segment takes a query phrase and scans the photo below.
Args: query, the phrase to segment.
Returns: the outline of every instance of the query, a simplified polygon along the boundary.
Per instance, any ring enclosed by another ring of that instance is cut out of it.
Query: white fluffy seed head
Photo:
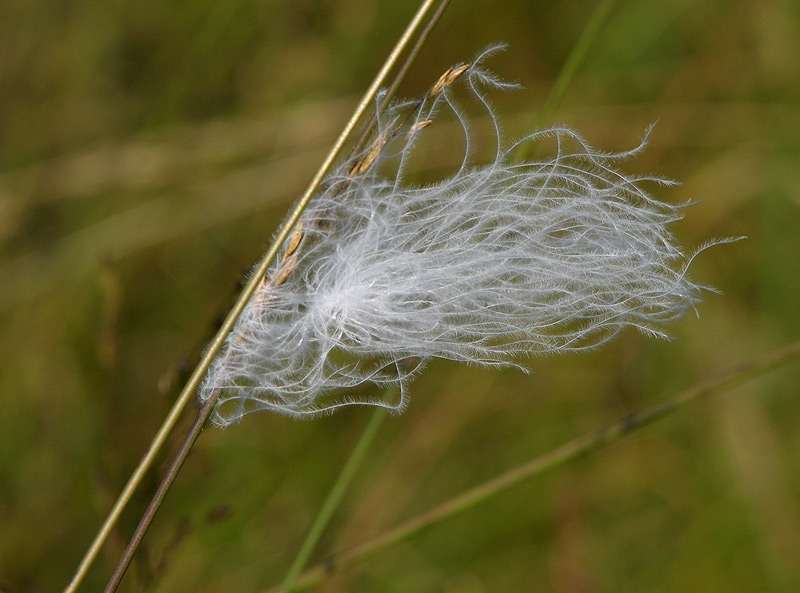
[[[282,257],[268,276],[286,281],[265,284],[250,301],[209,372],[199,395],[203,401],[220,391],[214,421],[223,426],[253,411],[266,409],[296,416],[310,416],[352,403],[372,404],[401,409],[406,403],[405,385],[424,361],[435,357],[486,365],[523,365],[527,356],[594,348],[628,326],[663,338],[663,325],[681,316],[700,299],[701,288],[685,276],[690,257],[682,251],[667,226],[680,217],[680,208],[654,200],[642,185],[662,179],[625,176],[614,163],[639,151],[645,143],[626,153],[606,154],[594,150],[575,132],[560,127],[536,132],[509,146],[501,146],[499,131],[496,159],[486,166],[474,166],[465,161],[455,174],[435,185],[420,187],[403,182],[402,171],[422,127],[442,107],[450,108],[464,124],[464,118],[447,89],[422,103],[397,134],[399,124],[409,111],[409,105],[397,105],[380,117],[379,131],[388,140],[366,172],[351,177],[352,162],[331,176],[302,217],[303,240],[296,253]],[[478,59],[465,76],[474,95],[486,106],[497,130],[497,121],[482,92],[488,87],[504,86],[482,69]],[[521,146],[548,137],[555,141],[556,151],[548,160],[515,162],[512,153]],[[378,390],[361,384],[401,385],[398,401],[381,401]]]

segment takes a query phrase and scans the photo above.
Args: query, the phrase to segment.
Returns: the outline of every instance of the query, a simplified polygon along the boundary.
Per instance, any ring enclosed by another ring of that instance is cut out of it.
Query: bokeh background
[[[102,520],[164,417],[187,366],[195,360],[293,199],[302,191],[416,7],[408,0],[216,0],[115,2],[30,0],[0,3],[0,591],[47,592],[63,589]],[[434,363],[413,385],[409,411],[387,420],[315,558],[351,547],[402,520],[555,446],[800,337],[800,4],[791,0],[619,0],[610,13],[549,123],[569,124],[602,150],[630,149],[651,122],[659,121],[647,151],[624,168],[678,179],[681,187],[652,189],[664,201],[698,201],[674,229],[686,245],[697,246],[712,238],[747,235],[747,240],[705,251],[693,264],[693,278],[721,289],[671,330],[676,342],[657,342],[631,332],[599,351],[571,357],[535,359],[531,375]],[[486,592],[490,591],[619,592],[800,591],[800,365],[792,365],[682,411],[597,453],[506,492],[325,582],[318,591]],[[372,411],[354,408],[307,423],[269,414],[253,415],[231,429],[205,431],[123,584],[126,591],[257,591],[281,580],[324,497]],[[399,94],[418,96],[450,65],[470,58],[487,44],[504,40],[510,48],[490,65],[526,89],[493,97],[510,138],[528,131],[596,4],[544,1],[470,2],[453,0]],[[97,591],[109,575],[163,468],[163,457],[113,534],[82,590]],[[462,156],[445,119],[432,127],[412,176],[419,181],[441,178]],[[476,162],[492,154],[485,119],[475,110]]]

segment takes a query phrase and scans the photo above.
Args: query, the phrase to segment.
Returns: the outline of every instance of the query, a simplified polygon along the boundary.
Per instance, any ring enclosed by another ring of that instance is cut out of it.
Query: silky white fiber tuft
[[[511,145],[502,145],[499,132],[496,159],[484,166],[473,165],[466,160],[456,173],[437,184],[421,187],[405,183],[402,172],[424,125],[440,109],[451,109],[466,128],[466,118],[453,102],[449,87],[412,110],[413,104],[396,105],[381,116],[377,134],[388,140],[366,172],[352,176],[352,161],[329,178],[302,217],[302,241],[294,254],[288,245],[267,277],[286,276],[283,282],[266,283],[250,301],[209,372],[199,394],[203,401],[219,390],[214,422],[224,426],[255,410],[271,410],[295,416],[313,415],[355,402],[402,409],[407,397],[404,387],[424,361],[434,357],[485,365],[524,365],[528,356],[595,348],[629,326],[663,338],[665,324],[681,316],[700,299],[701,288],[685,275],[691,257],[682,250],[668,228],[681,215],[681,208],[658,201],[644,189],[649,182],[668,183],[660,179],[625,176],[617,163],[641,150],[645,143],[626,153],[608,154],[595,151],[576,133],[563,127],[538,131]],[[462,77],[499,130],[496,118],[483,94],[488,87],[504,86],[483,69],[479,58]],[[520,148],[546,138],[555,146],[553,155],[543,160],[514,160]],[[383,401],[377,386],[400,385],[397,402]]]

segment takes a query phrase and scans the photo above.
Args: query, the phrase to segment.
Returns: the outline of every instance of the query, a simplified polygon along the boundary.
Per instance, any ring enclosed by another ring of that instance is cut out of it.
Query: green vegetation
[[[11,591],[57,591],[65,586],[100,523],[160,424],[180,384],[289,206],[304,188],[417,4],[403,0],[90,3],[29,0],[0,6],[0,571],[0,585]],[[747,235],[748,240],[707,251],[693,265],[692,278],[722,290],[699,306],[700,320],[688,316],[670,328],[677,342],[656,342],[631,332],[595,353],[534,360],[532,375],[434,363],[413,383],[409,411],[386,420],[313,559],[358,544],[512,467],[800,337],[800,7],[784,2],[616,2],[548,121],[574,126],[598,149],[630,149],[650,123],[659,120],[647,150],[625,167],[678,179],[683,186],[652,190],[668,202],[698,201],[675,228],[687,246],[715,237]],[[800,589],[800,369],[795,363],[651,426],[615,445],[504,492],[331,578],[321,591],[438,591],[793,592]],[[205,430],[145,541],[122,588],[133,591],[256,591],[280,583],[372,410],[350,409],[306,423],[270,414],[253,415],[227,430]],[[493,60],[490,67],[527,88],[493,98],[511,138],[528,132],[589,19],[595,4],[544,2],[467,3],[454,0],[398,94],[416,97],[451,64],[470,58],[491,42],[508,41],[509,51]],[[154,473],[137,494],[82,590],[96,591],[104,584],[158,479]],[[412,172],[422,182],[445,174],[462,156],[438,122],[430,128],[429,151]],[[476,162],[493,149],[488,143],[476,146]]]

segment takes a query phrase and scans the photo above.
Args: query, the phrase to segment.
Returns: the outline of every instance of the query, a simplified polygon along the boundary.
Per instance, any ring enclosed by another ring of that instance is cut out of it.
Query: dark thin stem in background
[[[180,448],[174,457],[155,494],[152,498],[105,589],[105,593],[110,593],[116,590],[144,536],[152,522],[166,495],[176,478],[181,468],[202,431],[214,407],[220,392],[216,390],[208,399],[199,411]]]

